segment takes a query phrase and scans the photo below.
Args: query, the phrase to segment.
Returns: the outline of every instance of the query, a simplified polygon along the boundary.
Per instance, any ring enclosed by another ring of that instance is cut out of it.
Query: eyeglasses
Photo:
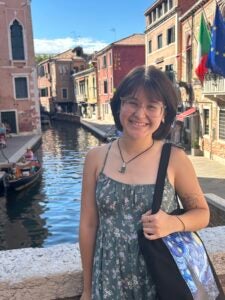
[[[131,97],[120,97],[121,100],[124,106],[126,106],[126,110],[127,109],[134,112],[141,108],[141,107],[144,108],[147,114],[152,117],[160,117],[164,109],[166,109],[166,107],[164,104],[163,106],[161,105],[157,102],[150,102],[146,105],[145,105],[141,103],[136,99]]]

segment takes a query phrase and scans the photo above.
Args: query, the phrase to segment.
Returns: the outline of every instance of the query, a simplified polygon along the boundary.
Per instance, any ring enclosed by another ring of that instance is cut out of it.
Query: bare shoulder
[[[88,151],[85,160],[85,168],[91,169],[95,171],[96,174],[98,174],[100,169],[104,162],[104,159],[108,150],[110,146],[110,144],[103,144],[103,145],[92,148]]]
[[[173,166],[176,167],[176,166],[181,168],[183,164],[187,165],[185,164],[191,165],[191,163],[187,155],[182,147],[179,147],[175,145],[172,145],[171,153],[171,157],[170,160]]]

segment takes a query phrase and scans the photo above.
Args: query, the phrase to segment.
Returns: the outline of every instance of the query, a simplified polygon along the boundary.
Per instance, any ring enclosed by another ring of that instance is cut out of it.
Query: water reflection
[[[7,200],[0,201],[0,250],[21,248],[26,247],[44,247],[65,242],[76,242],[78,238],[78,233],[82,171],[84,159],[86,153],[88,149],[99,144],[99,140],[81,127],[67,123],[63,124],[57,123],[52,127],[43,132],[42,144],[36,153],[43,165],[43,173],[40,181],[30,188],[17,194],[12,194],[8,195]]]

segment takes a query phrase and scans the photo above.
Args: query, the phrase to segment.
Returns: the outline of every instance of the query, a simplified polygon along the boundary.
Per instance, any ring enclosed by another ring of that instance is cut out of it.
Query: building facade
[[[96,75],[96,70],[94,66],[91,66],[91,67],[83,71],[78,72],[73,75],[74,81],[75,98],[76,108],[76,112],[77,112],[83,117],[91,118],[93,119],[97,119],[97,96]]]
[[[218,160],[225,163],[225,79],[210,72],[206,75],[202,86],[195,73],[197,50],[197,39],[199,31],[200,19],[202,13],[203,13],[210,29],[213,23],[214,15],[216,7],[216,2],[212,0],[202,0],[196,2],[180,19],[182,26],[182,45],[181,68],[181,79],[186,82],[190,83],[193,87],[196,108],[199,114],[197,119],[194,133],[205,156]],[[224,1],[218,1],[223,16],[225,16],[225,5]]]
[[[0,90],[0,121],[6,125],[11,133],[41,133],[39,99],[38,95],[37,78],[34,52],[30,0],[9,0],[0,2],[0,34],[1,38],[0,51],[0,75],[1,79]]]
[[[130,36],[115,42],[107,46],[101,50],[96,53],[97,69],[96,77],[97,79],[98,103],[98,118],[105,120],[112,120],[112,116],[110,106],[110,100],[113,96],[114,92],[125,75],[132,69],[137,66],[145,64],[145,49],[144,34],[134,34]]]
[[[145,36],[146,58],[146,65],[154,65],[158,68],[164,71],[167,71],[172,81],[174,76],[178,82],[180,76],[179,57],[181,49],[181,35],[179,17],[181,15],[189,8],[195,3],[195,0],[159,0],[154,2],[150,8],[146,10],[145,14],[146,24]]]
[[[45,110],[49,112],[55,112],[59,107],[62,112],[74,112],[74,98],[75,100],[74,91],[73,79],[72,75],[75,73],[85,69],[87,65],[87,58],[83,52],[83,50],[81,47],[77,47],[71,50],[71,49],[39,63],[38,68],[38,84],[40,96],[40,101]]]

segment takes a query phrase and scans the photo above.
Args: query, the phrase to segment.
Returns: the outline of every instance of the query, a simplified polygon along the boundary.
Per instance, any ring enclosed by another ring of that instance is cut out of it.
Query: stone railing
[[[0,300],[17,300],[21,299],[26,300],[47,300],[73,298],[80,296],[82,291],[82,272],[80,258],[80,254],[78,244],[63,244],[47,248],[29,248],[16,250],[0,251]],[[220,280],[225,289],[225,226],[217,226],[219,227],[207,228],[199,232],[206,246]]]
[[[210,74],[206,75],[203,85],[203,88],[202,93],[206,95],[224,95],[225,93],[225,78],[213,74]]]

